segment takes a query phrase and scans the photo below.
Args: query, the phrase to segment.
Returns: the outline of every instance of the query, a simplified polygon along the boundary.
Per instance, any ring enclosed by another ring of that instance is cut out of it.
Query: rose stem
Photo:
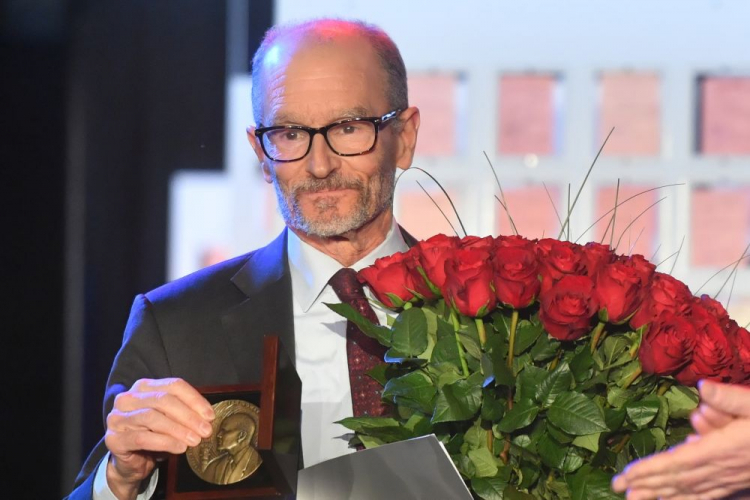
[[[622,450],[628,442],[630,438],[630,434],[626,434],[617,444],[613,449],[612,452],[616,454],[621,452]]]
[[[664,395],[669,389],[673,384],[673,382],[669,380],[664,380],[661,384],[657,392],[657,395],[660,396]]]
[[[484,323],[482,319],[480,318],[475,318],[475,322],[478,332],[481,347],[484,347],[486,342],[486,332]]]
[[[596,350],[599,341],[605,334],[604,329],[605,323],[601,321],[597,325],[594,330],[591,345],[591,353],[593,354]]]
[[[642,371],[642,367],[640,365],[637,370],[628,378],[623,386],[623,389],[626,389],[641,375]]]
[[[515,339],[519,315],[518,310],[514,309],[512,312],[511,321],[511,325],[509,335],[509,343],[508,362],[508,366],[512,371],[513,365],[514,349],[515,343]]]
[[[412,308],[412,303],[410,302],[406,302],[403,307],[404,310],[408,310],[408,309]]]
[[[464,377],[469,377],[469,371],[464,352],[463,348],[460,341],[459,334],[460,324],[455,310],[451,310],[451,318],[453,323],[456,342],[462,369]]]

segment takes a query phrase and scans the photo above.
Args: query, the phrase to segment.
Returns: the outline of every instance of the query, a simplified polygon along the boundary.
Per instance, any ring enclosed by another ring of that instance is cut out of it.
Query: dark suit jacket
[[[278,335],[285,350],[294,359],[294,333],[291,279],[287,259],[287,229],[267,246],[244,255],[215,265],[169,283],[135,299],[125,331],[123,343],[116,357],[108,380],[104,404],[105,420],[113,406],[115,396],[131,387],[137,379],[178,377],[195,386],[236,384],[257,382],[261,377],[262,340],[264,335]],[[107,451],[103,438],[88,457],[76,481],[76,488],[68,497],[72,500],[92,498],[94,472]],[[402,230],[402,234],[409,247],[415,243],[414,238]]]

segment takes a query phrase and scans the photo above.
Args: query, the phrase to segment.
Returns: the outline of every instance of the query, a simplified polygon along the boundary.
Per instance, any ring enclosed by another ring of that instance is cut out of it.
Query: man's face
[[[258,142],[251,136],[251,142],[261,162],[265,179],[274,185],[282,215],[288,227],[313,236],[328,237],[343,234],[361,227],[390,209],[393,194],[395,169],[401,159],[398,128],[390,124],[379,131],[376,148],[371,152],[360,156],[344,157],[336,155],[327,145],[323,136],[317,133],[313,138],[311,149],[307,156],[297,161],[286,163],[274,162],[265,157]],[[266,57],[264,68],[264,87],[263,126],[280,125],[298,125],[321,127],[344,118],[372,116],[381,116],[391,111],[386,96],[386,75],[377,56],[367,42],[357,36],[322,43],[282,41],[268,53],[273,57]],[[400,168],[409,167],[411,157]]]
[[[222,423],[216,437],[217,441],[217,449],[220,451],[230,450],[241,443],[248,433],[244,425],[244,421],[234,417],[233,415],[225,419]]]

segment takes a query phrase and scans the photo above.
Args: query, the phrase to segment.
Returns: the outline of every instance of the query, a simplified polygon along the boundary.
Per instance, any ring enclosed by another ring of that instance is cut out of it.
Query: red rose
[[[414,290],[418,287],[413,278],[412,272],[406,264],[406,260],[415,258],[415,254],[411,250],[407,252],[400,252],[387,257],[377,259],[373,265],[359,271],[358,277],[361,282],[367,283],[379,301],[388,307],[397,307],[387,294],[395,295],[406,303],[415,297],[410,290]]]
[[[631,319],[629,323],[634,330],[652,321],[665,313],[680,315],[686,315],[691,311],[693,297],[688,287],[683,283],[670,275],[656,272],[653,277],[647,290],[641,307]]]
[[[470,249],[459,249],[454,252],[452,256],[445,261],[446,280],[442,291],[445,298],[460,314],[472,317],[480,317],[493,310],[496,306],[496,299],[495,294],[491,287],[493,276],[493,270],[490,260],[490,254],[486,251]]]
[[[495,238],[494,242],[495,248],[504,247],[527,247],[533,250],[535,242],[527,239],[522,236],[518,235],[502,235]]]
[[[729,317],[727,312],[722,304],[709,296],[710,295],[703,294],[698,301],[704,308],[707,311],[717,319],[722,324],[729,321]]]
[[[750,383],[750,332],[743,327],[739,327],[728,337],[734,346],[736,358],[734,382],[746,384]]]
[[[599,268],[604,265],[611,263],[615,259],[615,255],[608,245],[601,244],[594,242],[589,242],[584,246],[582,254],[582,259],[587,275],[591,276],[595,275]]]
[[[640,276],[643,284],[645,287],[650,282],[655,272],[656,266],[639,254],[634,254],[627,257],[623,257],[620,259],[626,260]]]
[[[445,261],[459,245],[459,239],[456,237],[449,237],[442,234],[438,234],[424,241],[421,241],[415,246],[421,266],[428,278],[437,288],[442,289],[445,281],[445,274],[444,265]]]
[[[638,353],[642,368],[645,373],[665,376],[674,374],[688,364],[692,358],[692,353],[696,344],[696,332],[692,323],[686,318],[671,314],[652,323],[644,336]]]
[[[546,331],[553,337],[560,340],[576,340],[590,331],[591,327],[591,319],[599,308],[598,302],[594,293],[594,283],[592,279],[586,276],[568,275],[563,277],[547,291],[542,293],[540,301],[540,319]]]
[[[419,248],[415,246],[408,250],[404,258],[404,263],[409,271],[410,275],[409,283],[413,285],[408,287],[413,291],[420,296],[427,300],[431,300],[439,296],[429,286],[425,280],[424,276],[420,273],[419,269],[421,266]]]
[[[538,259],[540,263],[540,273],[542,277],[542,292],[546,291],[556,282],[566,275],[581,275],[585,274],[585,268],[582,258],[581,246],[569,242],[550,239],[542,239],[537,244],[537,249]]]
[[[494,244],[494,240],[491,236],[483,237],[473,236],[469,235],[461,239],[459,243],[460,248],[464,249],[468,249],[483,250],[489,252],[491,251]]]
[[[532,303],[540,288],[540,282],[538,278],[538,263],[534,251],[529,248],[525,248],[521,246],[506,246],[496,248],[492,261],[494,270],[494,284],[496,296],[500,302],[516,309],[521,309]]]
[[[696,306],[692,310],[691,318],[696,330],[696,345],[691,363],[674,376],[683,385],[695,386],[700,379],[710,379],[725,382],[733,381],[735,368],[733,346],[723,331],[716,318],[700,306]]]
[[[595,277],[596,287],[595,291],[600,305],[600,319],[616,324],[620,324],[628,320],[640,305],[644,294],[645,287],[637,270],[627,261],[617,261],[600,268]]]

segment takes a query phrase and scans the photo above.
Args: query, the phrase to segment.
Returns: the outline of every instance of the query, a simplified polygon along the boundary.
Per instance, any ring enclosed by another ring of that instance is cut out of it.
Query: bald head
[[[263,121],[263,107],[266,96],[266,79],[273,69],[287,64],[297,52],[311,46],[340,43],[346,44],[354,39],[364,40],[372,49],[378,59],[383,75],[386,98],[391,109],[407,109],[408,99],[406,72],[399,50],[387,34],[377,27],[360,21],[346,21],[335,19],[319,19],[297,24],[275,26],[268,31],[253,58],[252,73],[252,92],[253,112],[256,124],[269,125]]]

